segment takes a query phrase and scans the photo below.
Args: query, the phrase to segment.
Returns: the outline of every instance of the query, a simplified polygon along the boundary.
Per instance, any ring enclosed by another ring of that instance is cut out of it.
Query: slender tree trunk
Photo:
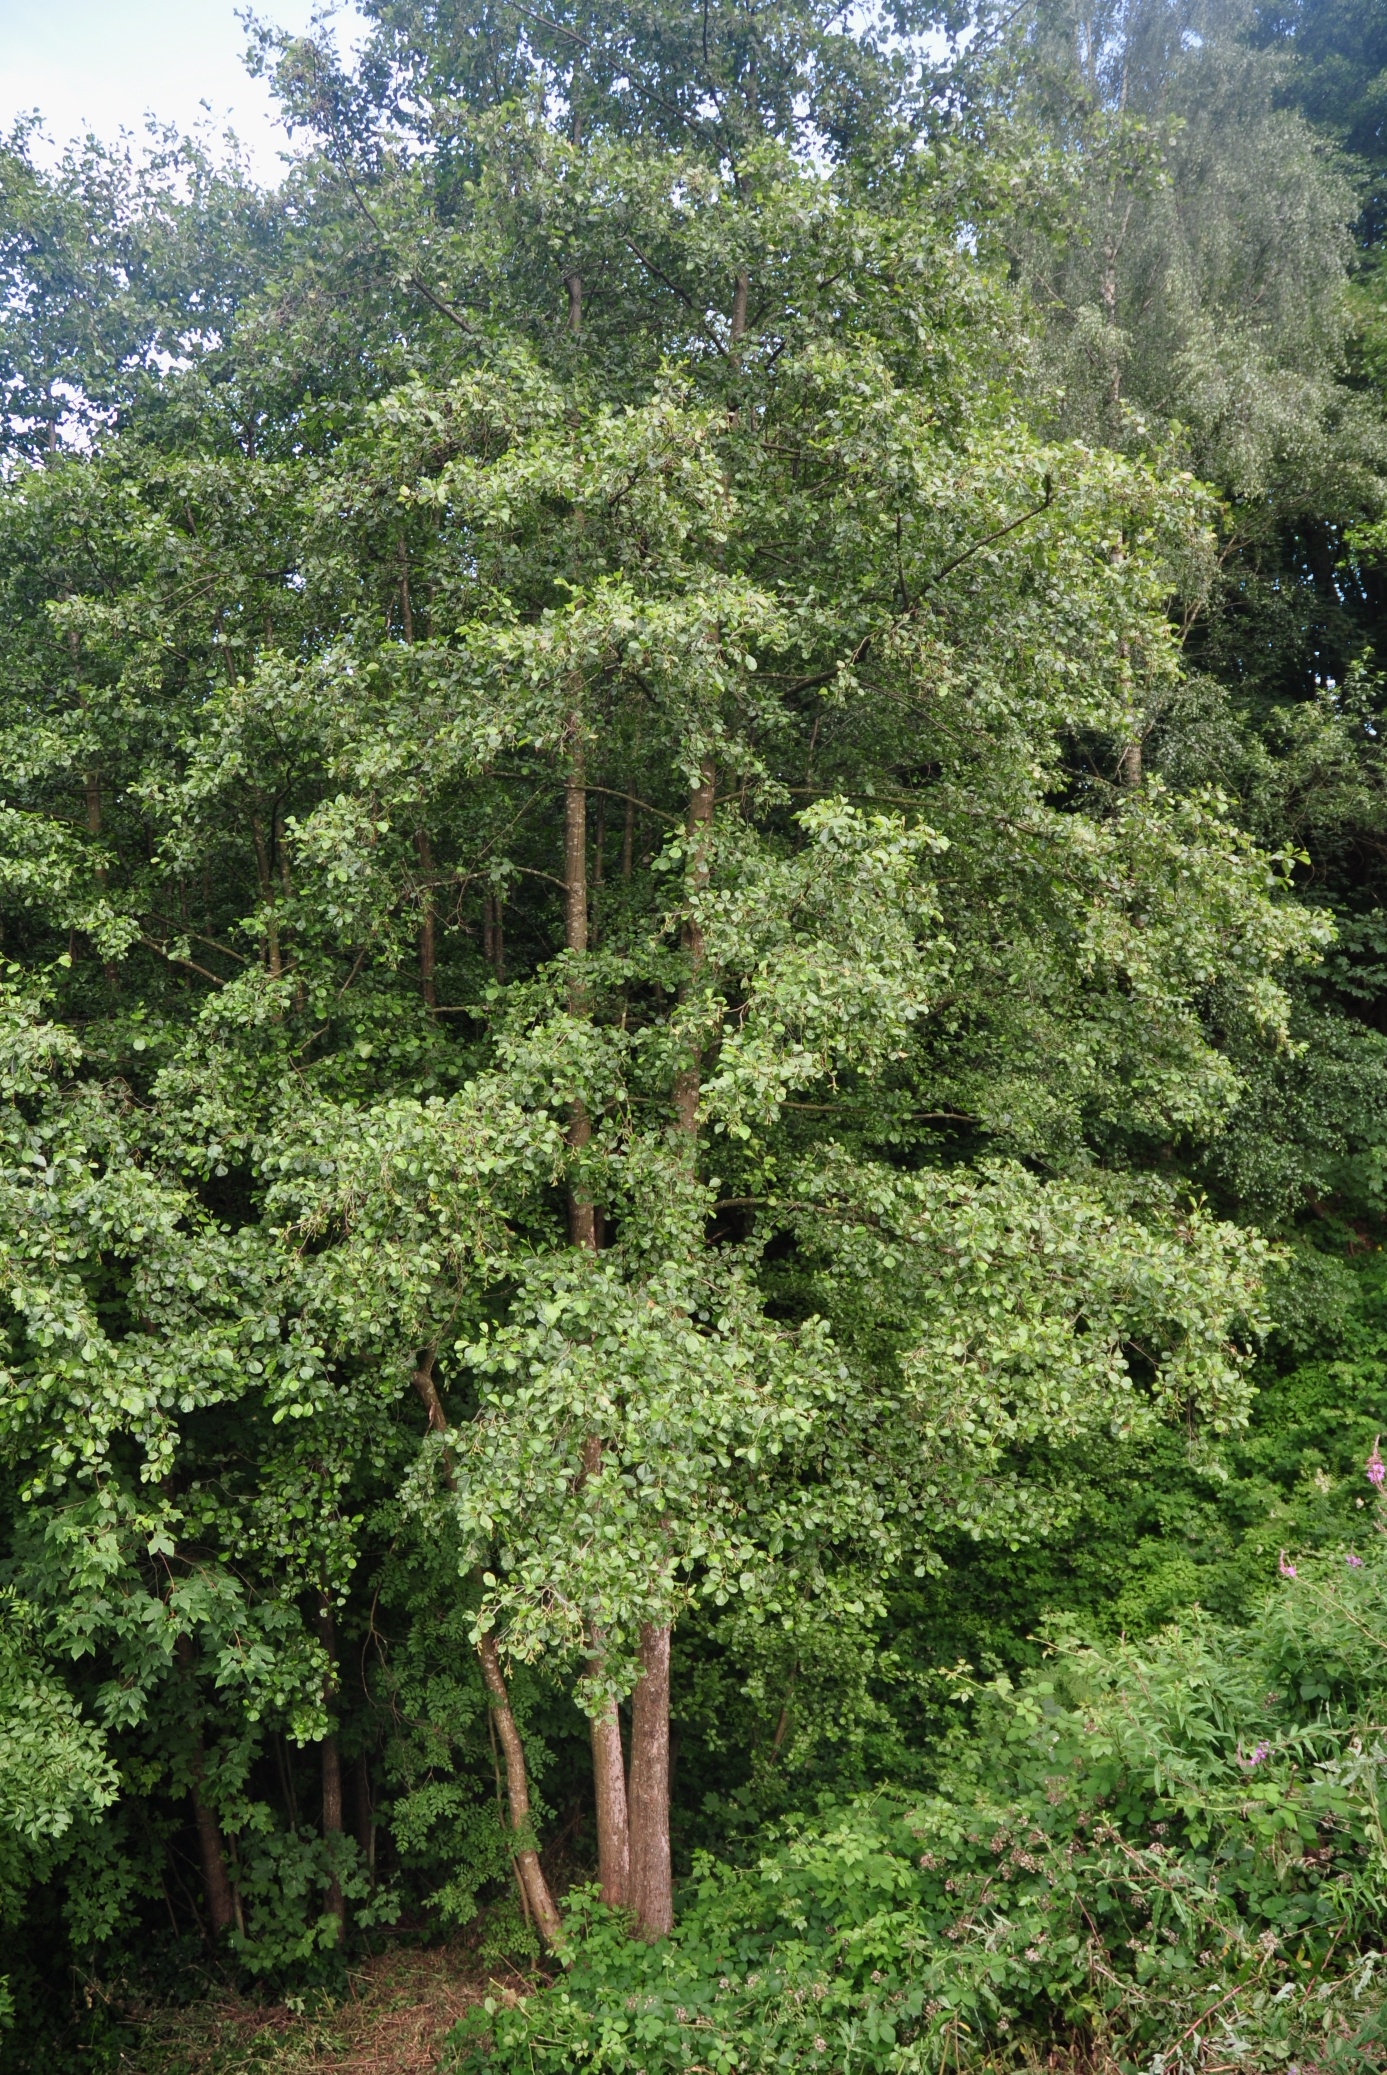
[[[407,645],[413,645],[415,637],[409,575],[408,556],[405,542],[402,536],[397,543],[397,559],[399,574],[399,594],[403,637]]]
[[[375,1844],[376,1832],[369,1760],[367,1753],[364,1749],[358,1754],[354,1768],[355,1792],[356,1838],[363,1865],[372,1884],[375,1880]]]
[[[669,1823],[669,1685],[671,1630],[668,1624],[642,1628],[640,1652],[642,1675],[633,1693],[629,1793],[630,1829],[630,1900],[639,1933],[651,1941],[669,1934],[673,1925],[672,1878]]]
[[[274,1738],[274,1750],[284,1806],[291,1828],[296,1831],[299,1824],[299,1813],[290,1763],[287,1756],[286,1739],[280,1731]]]
[[[520,1841],[514,1852],[515,1865],[535,1922],[544,1943],[552,1949],[558,1945],[563,1930],[532,1839],[530,1802],[523,1745],[514,1718],[494,1636],[482,1636],[478,1648],[484,1682],[503,1756],[512,1831]]]
[[[227,1870],[223,1841],[215,1812],[204,1799],[201,1786],[203,1763],[202,1739],[198,1735],[191,1792],[199,1843],[204,1885],[213,1937],[218,1938],[236,1923],[238,1914]]]
[[[512,1854],[523,1898],[545,1944],[554,1949],[561,1936],[561,1922],[538,1856],[530,1840],[531,1811],[523,1743],[514,1717],[494,1635],[481,1637],[477,1647],[492,1723],[498,1736],[504,1760],[511,1829],[523,1842]],[[433,1373],[434,1354],[431,1348],[413,1373],[414,1384],[426,1408],[430,1429],[447,1438],[449,1426]],[[453,1474],[450,1456],[445,1451],[445,1472],[451,1484]]]
[[[624,1908],[630,1905],[630,1819],[619,1713],[615,1700],[608,1700],[605,1712],[591,1721],[591,1732],[598,1843],[598,1873],[601,1899],[610,1908]],[[600,1675],[603,1663],[601,1631],[594,1633],[595,1648],[588,1667],[595,1677]]]
[[[673,1922],[672,1875],[669,1827],[669,1705],[670,1625],[646,1625],[641,1632],[642,1676],[633,1693],[629,1799],[631,1904],[639,1931],[651,1940],[668,1934]],[[705,758],[689,804],[686,826],[690,842],[690,906],[684,923],[683,944],[690,965],[683,996],[689,1000],[698,986],[705,958],[704,939],[693,904],[707,885],[717,773],[711,758]],[[674,1101],[676,1120],[691,1167],[697,1162],[698,1109],[701,1085],[701,1058],[697,1050],[675,1078]]]
[[[419,954],[421,992],[428,1008],[432,1010],[437,1008],[435,923],[433,889],[434,863],[431,840],[427,832],[421,829],[416,833],[415,844],[421,872]]]
[[[626,1908],[630,1900],[630,1831],[627,1787],[619,1713],[615,1699],[607,1699],[601,1712],[590,1721],[597,1828],[601,1901],[613,1908]],[[594,1626],[587,1666],[589,1677],[599,1683],[605,1672],[604,1633]],[[602,1449],[600,1438],[591,1434],[583,1445],[583,1473],[585,1478],[600,1473]]]
[[[268,849],[259,816],[252,818],[252,828],[262,902],[266,910],[267,930],[267,952],[269,968],[272,977],[281,977],[282,963],[279,930]]]
[[[593,861],[590,908],[590,941],[593,948],[597,948],[601,940],[601,902],[604,877],[604,858],[606,838],[606,795],[599,795],[597,803],[593,847]]]
[[[329,1733],[322,1743],[322,1825],[325,1839],[334,1840],[341,1836],[343,1828],[343,1801],[340,1753],[335,1733]],[[345,1933],[345,1904],[339,1880],[334,1870],[327,1892],[327,1909],[337,1919],[339,1944]]]
[[[619,1717],[615,1701],[609,1701],[590,1725],[594,1778],[600,1885],[603,1902],[614,1908],[626,1907],[628,1897],[629,1841],[626,1786]],[[570,759],[565,791],[566,942],[570,952],[582,955],[589,949],[585,768],[580,713],[575,711],[570,720]],[[578,1182],[569,1191],[569,1227],[571,1244],[595,1252],[598,1246],[597,1213],[590,1191]],[[591,1142],[591,1121],[582,1100],[573,1101],[567,1141],[578,1152]],[[600,1472],[602,1444],[596,1433],[586,1438],[583,1451],[584,1475]],[[587,1669],[594,1679],[601,1679],[605,1662],[601,1633],[595,1630]],[[585,1017],[589,1005],[582,985],[576,982],[569,995],[570,1014]]]
[[[1135,734],[1122,749],[1118,762],[1118,775],[1121,782],[1129,788],[1140,788],[1143,775],[1141,738]],[[1124,640],[1119,646],[1119,652],[1125,671],[1130,652],[1128,643]]]
[[[585,766],[580,713],[574,712],[569,723],[569,767],[565,785],[565,913],[567,950],[578,957],[588,952],[587,832]],[[597,1248],[594,1208],[590,1193],[580,1183],[569,1190],[569,1222],[571,1243],[592,1251]],[[571,1149],[580,1153],[591,1141],[591,1121],[581,1097],[572,1102],[567,1138]],[[589,1006],[581,979],[575,977],[569,988],[569,1013],[576,1017],[585,1017]]]
[[[501,897],[493,891],[483,894],[482,912],[484,957],[493,970],[498,984],[504,982],[504,946]]]
[[[238,1921],[239,1913],[228,1873],[223,1839],[216,1813],[204,1797],[205,1749],[200,1723],[195,1723],[190,1792],[197,1832],[204,1887],[213,1939],[218,1939]],[[185,1635],[178,1639],[177,1652],[180,1668],[191,1681],[193,1649],[190,1639]]]
[[[340,1753],[335,1730],[330,1729],[321,1746],[322,1806],[322,1828],[325,1841],[333,1848],[343,1829],[343,1801]],[[324,1701],[330,1706],[336,1690],[335,1626],[330,1596],[324,1589],[319,1591],[319,1637],[329,1659],[324,1681]],[[327,1909],[337,1919],[339,1944],[345,1936],[345,1904],[338,1878],[334,1870],[327,1893]]]
[[[568,329],[574,335],[581,333],[582,321],[582,277],[576,268],[564,277],[568,300]],[[582,145],[582,124],[580,114],[574,109],[571,120],[570,140],[575,151]]]
[[[708,859],[716,781],[715,769],[711,759],[704,759],[699,782],[690,799],[686,824],[691,846],[691,894],[695,899],[707,885]],[[678,1074],[675,1084],[675,1109],[678,1128],[685,1139],[689,1161],[696,1161],[697,1113],[701,1082],[701,1062],[697,1054]],[[690,963],[684,996],[692,994],[700,978],[704,959],[704,942],[701,928],[691,906],[684,925],[683,944]]]

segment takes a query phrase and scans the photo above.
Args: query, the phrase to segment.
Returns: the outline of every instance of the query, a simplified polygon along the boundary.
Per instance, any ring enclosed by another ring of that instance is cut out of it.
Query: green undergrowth
[[[1343,1549],[1295,1562],[1245,1628],[1196,1614],[1147,1643],[1090,1647],[1055,1637],[1043,1665],[1015,1686],[1004,1676],[974,1691],[930,1793],[889,1790],[835,1800],[767,1830],[742,1864],[701,1857],[684,1889],[676,1935],[650,1948],[630,1942],[623,1922],[583,1891],[569,1905],[566,1967],[553,1985],[512,2003],[494,1996],[455,2031],[451,2052],[456,2070],[734,2071],[821,2068],[855,2074],[1019,2064],[1079,2050],[1090,2067],[1160,2072],[1215,2063],[1241,2070],[1381,2067],[1387,2048],[1379,1979],[1387,1897],[1387,1851],[1377,1787],[1387,1750],[1387,1553],[1375,1517],[1362,1553]]]

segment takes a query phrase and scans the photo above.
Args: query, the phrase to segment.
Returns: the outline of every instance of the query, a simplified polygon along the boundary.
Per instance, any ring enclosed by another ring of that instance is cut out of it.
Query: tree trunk
[[[632,878],[635,825],[635,804],[633,799],[628,798],[625,804],[620,868],[622,881],[629,882]]]
[[[545,1944],[553,1949],[561,1937],[561,1922],[538,1857],[529,1838],[531,1823],[527,1773],[523,1743],[515,1722],[494,1636],[486,1635],[479,1640],[477,1648],[492,1721],[498,1735],[504,1759],[512,1831],[526,1841],[512,1854],[522,1893]],[[445,1474],[452,1483],[452,1462],[446,1451],[448,1423],[433,1374],[434,1351],[430,1349],[413,1373],[414,1384],[426,1408],[430,1428],[445,1438]]]
[[[605,1713],[593,1719],[590,1726],[594,1776],[598,1846],[598,1870],[601,1899],[610,1908],[626,1908],[630,1902],[630,1827],[625,1766],[618,1709],[615,1700],[608,1700]],[[599,1676],[603,1662],[599,1646],[588,1662],[593,1676]],[[600,1631],[593,1639],[600,1646]]]
[[[498,985],[504,982],[504,945],[501,898],[497,893],[488,892],[483,895],[482,909],[484,958],[492,968]]]
[[[709,865],[708,857],[715,797],[716,775],[712,759],[703,759],[699,783],[691,796],[687,817],[687,831],[691,845],[691,896],[696,898],[706,887]],[[674,1093],[677,1127],[686,1140],[689,1162],[696,1161],[697,1113],[701,1081],[701,1061],[696,1052],[690,1063],[677,1074]],[[684,924],[683,945],[689,960],[689,972],[684,991],[687,1000],[700,978],[704,957],[704,943],[701,928],[691,907]]]
[[[355,1787],[356,1836],[362,1862],[373,1885],[375,1878],[375,1841],[376,1829],[368,1753],[364,1750],[358,1754],[354,1767]]]
[[[592,1719],[590,1729],[593,1761],[600,1886],[603,1901],[613,1908],[625,1907],[628,1899],[629,1843],[626,1783],[618,1713],[615,1701],[608,1701],[602,1714]],[[581,955],[589,949],[585,770],[580,713],[575,710],[570,720],[570,760],[565,792],[566,943],[570,952]],[[569,1230],[572,1245],[596,1252],[598,1244],[597,1213],[590,1191],[580,1183],[569,1188]],[[568,1132],[569,1146],[579,1152],[591,1142],[591,1122],[582,1100],[573,1101]],[[583,1450],[584,1476],[597,1474],[601,1464],[601,1437],[595,1434],[586,1438]],[[594,1632],[589,1675],[600,1680],[605,1666],[600,1632]],[[581,984],[575,983],[569,995],[570,1014],[587,1015],[588,1002]]]
[[[399,573],[398,589],[401,611],[401,622],[403,637],[406,644],[412,646],[414,642],[414,629],[407,549],[403,536],[397,541],[397,561]]]
[[[262,904],[266,910],[268,966],[272,977],[281,977],[282,963],[279,930],[268,850],[259,816],[252,816],[252,827]]]
[[[574,712],[569,723],[569,769],[565,785],[565,903],[566,945],[569,952],[581,957],[588,951],[587,837],[585,768],[580,713]],[[590,1193],[579,1184],[569,1189],[569,1223],[571,1243],[594,1252],[596,1248],[596,1228],[593,1202]],[[570,1148],[580,1153],[591,1140],[591,1124],[585,1104],[577,1097],[572,1103],[567,1137]],[[588,1013],[587,995],[580,978],[575,977],[569,986],[569,1013],[580,1018]]]
[[[435,922],[433,892],[434,862],[430,836],[422,829],[416,832],[415,845],[421,871],[419,954],[421,992],[427,1006],[431,1011],[437,1007],[435,972],[436,968]]]
[[[321,1745],[322,1828],[325,1841],[333,1851],[343,1829],[343,1801],[340,1753],[335,1731],[330,1730]],[[319,1592],[319,1634],[328,1658],[328,1667],[324,1680],[324,1701],[330,1706],[336,1687],[335,1658],[335,1628],[330,1597],[324,1589]],[[345,1904],[337,1874],[334,1869],[327,1892],[327,1910],[337,1919],[339,1944],[345,1936]]]
[[[652,1941],[669,1934],[673,1925],[672,1878],[669,1825],[669,1686],[671,1630],[668,1624],[642,1628],[640,1654],[643,1674],[633,1693],[629,1799],[630,1821],[630,1900],[639,1934]]]
[[[237,1922],[239,1913],[227,1869],[225,1851],[217,1816],[203,1795],[205,1755],[200,1722],[195,1721],[190,1791],[197,1831],[204,1886],[213,1938],[218,1939]],[[177,1641],[177,1656],[182,1673],[191,1680],[193,1651],[190,1638],[183,1634]]]
[[[673,1925],[672,1872],[669,1829],[669,1677],[671,1634],[670,1624],[646,1625],[642,1630],[640,1655],[644,1672],[632,1697],[632,1737],[628,1793],[630,1836],[630,1897],[639,1933],[652,1940],[668,1934]],[[682,937],[690,968],[683,992],[687,1001],[695,992],[704,964],[704,939],[693,905],[708,881],[712,826],[716,794],[716,771],[712,758],[704,758],[689,804],[686,827],[690,842],[690,901]],[[696,1162],[702,1060],[697,1050],[676,1076],[674,1095],[676,1120],[691,1168]]]
[[[590,1723],[598,1845],[599,1881],[602,1902],[613,1908],[626,1908],[630,1900],[630,1825],[626,1779],[619,1714],[615,1699],[609,1699]],[[599,1683],[605,1672],[605,1651],[602,1631],[594,1627],[587,1669],[590,1678]],[[588,1436],[583,1447],[583,1477],[600,1472],[602,1445],[597,1435]]]
[[[194,1809],[207,1905],[214,1939],[219,1938],[238,1921],[235,1901],[227,1871],[224,1847],[216,1814],[203,1797],[201,1786],[203,1763],[202,1739],[198,1735],[191,1794]]]
[[[343,1803],[340,1755],[335,1733],[329,1733],[322,1743],[322,1824],[325,1840],[331,1841],[341,1837],[343,1827]],[[334,1870],[327,1891],[327,1910],[337,1919],[339,1944],[345,1933],[345,1904],[339,1880]]]
[[[530,1803],[523,1746],[512,1712],[494,1635],[483,1635],[478,1645],[479,1658],[505,1766],[511,1828],[520,1841],[513,1855],[521,1884],[543,1942],[553,1950],[561,1940],[562,1926],[532,1840]]]

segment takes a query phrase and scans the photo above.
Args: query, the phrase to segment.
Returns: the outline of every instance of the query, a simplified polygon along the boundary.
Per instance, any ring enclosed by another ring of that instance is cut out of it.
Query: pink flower
[[[1279,1559],[1278,1568],[1281,1576],[1294,1579],[1297,1574],[1295,1565],[1288,1560],[1284,1547],[1279,1553]]]
[[[1346,1564],[1350,1569],[1363,1567],[1363,1559],[1355,1553],[1350,1552],[1346,1557]]]
[[[1383,1461],[1379,1449],[1380,1436],[1376,1436],[1373,1447],[1365,1465],[1367,1478],[1376,1487],[1380,1489],[1387,1480],[1387,1465]]]

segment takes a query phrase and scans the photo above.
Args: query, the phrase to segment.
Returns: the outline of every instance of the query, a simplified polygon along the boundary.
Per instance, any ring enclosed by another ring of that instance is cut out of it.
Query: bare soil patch
[[[248,2075],[250,2071],[273,2070],[276,2075],[424,2075],[435,2075],[444,2038],[451,2027],[487,1994],[515,1994],[530,1986],[521,1975],[481,1969],[475,1948],[461,1942],[429,1949],[394,1948],[360,1962],[349,1971],[347,1996],[331,2004],[258,2002],[231,1993],[211,1995],[192,2005],[151,2014],[138,2046],[121,2055],[121,2075]]]

